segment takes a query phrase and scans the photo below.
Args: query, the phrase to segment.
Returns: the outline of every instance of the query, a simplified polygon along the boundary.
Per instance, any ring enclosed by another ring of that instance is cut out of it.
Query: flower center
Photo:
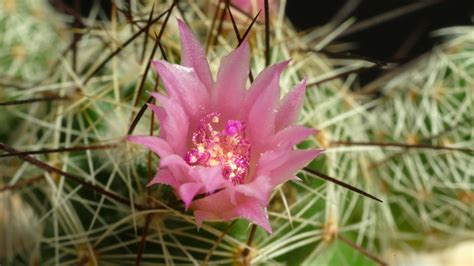
[[[228,120],[224,128],[221,132],[214,129],[220,121],[220,114],[216,113],[211,113],[200,120],[197,130],[193,133],[192,140],[194,148],[187,152],[184,158],[187,163],[192,166],[199,166],[210,167],[218,165],[222,166],[222,174],[225,179],[231,181],[234,185],[243,183],[245,177],[249,169],[251,149],[250,144],[245,137],[245,123],[237,120]]]

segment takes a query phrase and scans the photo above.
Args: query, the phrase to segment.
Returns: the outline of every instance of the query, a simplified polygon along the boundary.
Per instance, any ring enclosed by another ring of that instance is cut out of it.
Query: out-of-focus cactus
[[[460,27],[440,30],[437,34],[445,38],[444,43],[401,72],[383,86],[383,99],[370,114],[367,130],[373,142],[403,144],[397,148],[393,146],[370,153],[368,172],[372,177],[377,179],[376,185],[385,194],[386,204],[380,205],[378,213],[379,226],[375,228],[374,236],[383,248],[408,249],[428,249],[445,247],[462,240],[474,238],[474,222],[472,214],[473,195],[472,186],[474,173],[471,166],[473,159],[473,136],[472,125],[474,110],[473,88],[474,84],[474,64],[470,58],[474,55],[474,37],[472,27]]]
[[[61,52],[61,50],[64,45],[63,38],[66,34],[64,31],[63,21],[60,17],[56,15],[53,9],[42,1],[20,0],[22,1],[7,0],[0,2],[0,41],[2,44],[0,47],[0,72],[4,81],[7,77],[24,81],[35,81],[37,82],[46,77],[48,70]]]

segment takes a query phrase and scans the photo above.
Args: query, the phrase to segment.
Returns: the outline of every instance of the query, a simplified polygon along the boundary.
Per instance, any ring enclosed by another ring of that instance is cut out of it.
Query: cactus
[[[46,1],[4,1],[0,14],[1,38],[9,38],[15,42],[1,42],[0,68],[6,77],[0,85],[0,119],[4,123],[0,129],[1,156],[0,205],[5,210],[0,218],[0,257],[1,265],[41,264],[108,265],[161,264],[250,264],[361,265],[384,264],[382,254],[394,249],[422,249],[439,248],[441,241],[455,242],[472,237],[472,171],[469,167],[472,156],[472,134],[472,82],[474,74],[470,61],[473,51],[472,27],[447,29],[438,33],[448,37],[443,45],[382,85],[383,98],[373,98],[350,89],[357,85],[357,71],[374,65],[364,60],[327,58],[323,49],[330,45],[336,34],[352,24],[351,20],[336,28],[330,25],[302,34],[295,31],[283,15],[284,2],[271,16],[269,40],[264,19],[252,23],[252,17],[233,7],[225,9],[225,1],[147,1],[138,2],[116,1],[108,15],[94,7],[80,29],[71,27],[75,17],[54,12]],[[151,59],[163,58],[179,64],[180,49],[176,17],[184,19],[206,47],[211,71],[216,76],[219,59],[234,48],[247,30],[252,55],[251,73],[258,73],[267,65],[292,58],[289,67],[283,74],[280,84],[284,94],[304,77],[308,77],[308,86],[299,122],[320,131],[298,146],[302,148],[325,148],[326,152],[298,174],[299,179],[280,186],[271,196],[267,212],[274,231],[271,235],[241,219],[228,222],[205,222],[198,231],[192,212],[187,212],[168,186],[146,187],[156,169],[159,158],[125,141],[127,134],[157,134],[160,126],[144,105],[151,91],[163,91],[162,83],[149,65]],[[20,43],[29,52],[23,61],[8,54]],[[47,10],[47,15],[36,17],[30,10]],[[110,21],[97,21],[97,16],[109,16]],[[232,20],[228,13],[219,26],[223,12],[232,12]],[[13,7],[22,12],[9,13]],[[438,245],[433,245],[431,239],[438,239]],[[372,194],[384,202],[374,201]]]
[[[371,154],[370,174],[379,179],[380,186],[384,188],[388,203],[382,206],[381,217],[385,222],[379,230],[388,231],[380,241],[385,248],[414,250],[439,249],[466,239],[472,239],[474,224],[472,218],[472,171],[468,165],[472,160],[472,124],[473,104],[472,89],[474,73],[468,58],[472,55],[474,40],[471,27],[459,27],[440,30],[435,33],[445,38],[445,42],[388,82],[383,87],[383,102],[374,109],[369,119],[368,131],[372,133],[371,137],[374,141],[395,143],[405,143],[407,149],[387,149]]]

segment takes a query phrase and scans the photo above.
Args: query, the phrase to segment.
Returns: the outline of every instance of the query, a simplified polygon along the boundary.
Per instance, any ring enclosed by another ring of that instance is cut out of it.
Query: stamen
[[[216,113],[211,113],[200,120],[197,130],[193,133],[192,140],[194,148],[187,152],[185,156],[185,161],[192,166],[202,165],[200,166],[210,167],[218,165],[222,165],[222,174],[224,178],[231,181],[234,185],[243,183],[245,177],[248,172],[250,161],[250,144],[245,137],[245,123],[237,120],[228,120],[222,133],[213,128],[220,122],[220,114]]]

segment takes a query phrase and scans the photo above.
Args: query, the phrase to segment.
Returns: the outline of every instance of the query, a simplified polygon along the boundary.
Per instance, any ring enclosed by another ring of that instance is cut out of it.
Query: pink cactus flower
[[[145,146],[160,156],[160,164],[157,174],[149,184],[164,184],[172,186],[177,196],[184,202],[185,208],[193,211],[199,227],[204,220],[230,220],[241,217],[260,226],[271,233],[271,228],[266,209],[271,191],[276,187],[291,179],[296,179],[295,174],[322,151],[318,150],[295,150],[293,146],[316,132],[315,130],[294,124],[303,102],[306,80],[300,83],[280,101],[279,77],[288,62],[284,62],[272,65],[262,71],[247,90],[246,85],[249,73],[250,54],[248,43],[244,42],[222,60],[214,83],[204,50],[195,37],[182,21],[178,21],[181,36],[182,56],[181,65],[171,64],[165,61],[159,60],[153,63],[167,91],[167,95],[152,93],[160,106],[149,104],[159,121],[161,127],[159,136],[129,136],[128,140]],[[197,195],[204,196],[195,199]]]

